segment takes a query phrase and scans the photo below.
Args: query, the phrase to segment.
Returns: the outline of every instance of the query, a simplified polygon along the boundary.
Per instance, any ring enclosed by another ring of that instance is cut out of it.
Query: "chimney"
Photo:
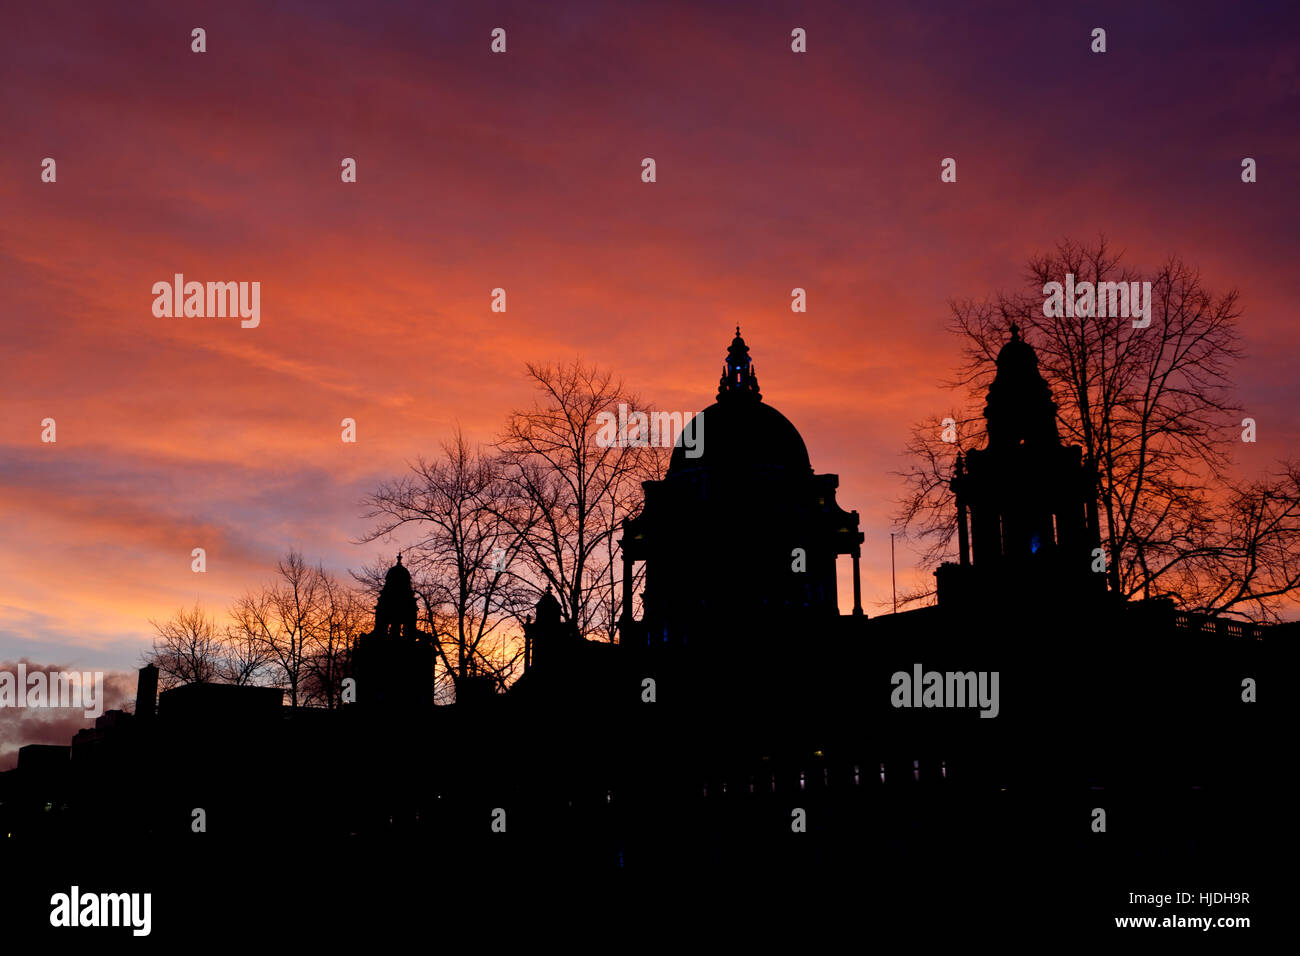
[[[140,721],[151,721],[155,717],[158,681],[158,668],[151,664],[140,668],[138,674],[136,705],[135,715]]]

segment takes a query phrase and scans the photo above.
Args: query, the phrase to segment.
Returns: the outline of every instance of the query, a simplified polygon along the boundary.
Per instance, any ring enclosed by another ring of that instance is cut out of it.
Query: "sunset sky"
[[[940,383],[961,358],[947,326],[949,301],[1021,288],[1026,259],[1064,239],[1108,238],[1139,269],[1176,255],[1197,266],[1210,289],[1241,291],[1243,349],[1236,398],[1258,422],[1259,441],[1236,452],[1243,477],[1299,449],[1295,282],[1300,254],[1300,7],[1249,3],[970,4],[750,3],[66,3],[10,4],[0,36],[0,290],[4,296],[0,441],[0,666],[13,661],[115,671],[134,669],[158,619],[197,599],[219,612],[292,545],[341,574],[397,547],[359,544],[361,498],[461,425],[475,441],[492,441],[510,409],[532,401],[523,362],[582,358],[613,370],[656,408],[694,412],[712,402],[720,364],[737,322],[752,350],[764,396],[803,432],[815,470],[840,475],[839,504],[862,513],[864,603],[873,614],[890,595],[889,539],[909,425],[952,405]],[[179,272],[196,281],[260,281],[261,326],[243,330],[237,318],[155,318],[151,286]],[[900,588],[925,578],[905,545],[899,552]],[[791,288],[807,288],[808,314],[791,314]],[[1241,183],[1241,158],[1257,159],[1258,183]],[[358,182],[340,182],[341,158],[357,159]],[[958,182],[940,183],[942,158],[957,159]],[[508,312],[489,311],[492,288],[507,289]],[[492,28],[507,30],[507,53],[489,52]],[[342,418],[357,420],[358,443],[340,442]],[[207,549],[208,573],[190,571],[192,548]],[[1107,53],[1090,52],[1092,28],[1107,29]],[[807,30],[808,53],[790,52],[793,28]],[[57,183],[41,182],[42,158],[57,160]],[[642,158],[657,160],[657,183],[641,182]],[[207,52],[191,53],[192,28],[206,29]],[[57,443],[40,441],[44,418],[57,420]],[[0,770],[16,739],[0,730]]]

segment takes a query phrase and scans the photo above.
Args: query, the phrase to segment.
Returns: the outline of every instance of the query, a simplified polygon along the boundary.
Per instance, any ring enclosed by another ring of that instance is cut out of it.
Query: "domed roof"
[[[411,581],[411,576],[408,569],[401,563],[401,554],[397,555],[397,563],[389,569],[385,577],[385,588],[387,589],[389,585],[404,586],[410,587]]]
[[[1039,375],[1037,357],[1033,347],[1021,338],[1019,326],[1013,322],[1010,327],[1010,337],[1000,350],[995,362],[999,373],[1008,373],[1027,377]]]
[[[719,385],[717,402],[700,412],[692,424],[677,441],[670,459],[669,475],[700,467],[757,469],[774,468],[809,471],[811,466],[807,448],[797,429],[782,413],[762,401],[749,351],[737,327],[736,336],[730,346]],[[695,457],[689,457],[681,437],[689,437]]]
[[[552,624],[560,621],[562,610],[549,585],[546,590],[540,597],[535,606],[536,623],[540,625]]]
[[[1056,425],[1057,404],[1053,401],[1050,387],[1040,372],[1036,353],[1032,346],[1021,338],[1019,327],[1013,323],[1010,328],[1011,337],[1000,350],[996,362],[996,374],[988,390],[984,416],[988,422],[989,445],[1041,444],[1058,444],[1060,439]]]
[[[777,409],[760,401],[748,402],[718,402],[704,409],[697,417],[702,417],[702,424],[696,423],[698,457],[688,457],[680,439],[672,451],[669,475],[700,467],[736,467],[745,469],[775,467],[805,471],[811,469],[810,458],[805,444],[796,427]]]

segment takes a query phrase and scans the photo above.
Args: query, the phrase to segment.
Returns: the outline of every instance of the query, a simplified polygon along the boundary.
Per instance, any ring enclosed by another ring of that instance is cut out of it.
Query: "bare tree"
[[[1230,366],[1240,355],[1235,324],[1240,315],[1235,289],[1218,295],[1205,287],[1197,270],[1172,257],[1148,277],[1124,266],[1102,238],[1093,248],[1067,242],[1029,262],[1024,292],[1001,293],[993,301],[965,301],[952,304],[952,328],[964,341],[965,362],[948,386],[965,402],[948,412],[958,425],[959,443],[943,442],[939,415],[915,426],[907,449],[914,463],[903,475],[907,490],[898,514],[898,525],[929,545],[921,557],[924,564],[950,553],[956,514],[948,487],[957,450],[984,444],[983,401],[1010,324],[1017,323],[1039,356],[1041,371],[1052,388],[1063,440],[1081,445],[1086,460],[1093,463],[1110,590],[1126,598],[1174,594],[1188,608],[1210,614],[1249,612],[1266,618],[1276,616],[1279,600],[1297,587],[1293,570],[1300,544],[1294,529],[1295,465],[1235,493],[1231,485],[1231,446],[1240,433],[1230,395]],[[1151,282],[1150,326],[1134,327],[1133,315],[1045,316],[1045,283],[1063,282],[1068,272],[1078,283]],[[1268,554],[1269,563],[1249,560]]]
[[[366,608],[356,593],[346,587],[338,580],[318,567],[316,571],[318,582],[317,593],[320,609],[316,624],[310,634],[306,657],[307,684],[305,696],[307,700],[331,709],[342,706],[342,681],[351,674],[352,653],[357,639],[365,629],[367,619]]]
[[[1216,534],[1208,538],[1211,545],[1186,555],[1186,570],[1175,568],[1184,591],[1184,603],[1190,607],[1223,614],[1234,613],[1257,619],[1277,620],[1277,608],[1285,598],[1294,598],[1300,583],[1300,463],[1289,462],[1262,478],[1230,494],[1225,504],[1215,510]],[[1163,569],[1152,572],[1152,580],[1158,580]]]
[[[181,608],[168,620],[159,622],[149,619],[157,635],[153,641],[152,650],[143,657],[144,661],[158,667],[160,688],[169,689],[186,684],[216,682],[222,679],[224,649],[215,620],[196,603],[192,609]]]
[[[644,502],[641,481],[661,477],[665,454],[643,442],[598,442],[601,412],[616,413],[621,402],[634,410],[648,410],[610,374],[576,360],[570,364],[525,366],[541,397],[530,410],[512,412],[499,446],[504,457],[504,475],[511,497],[503,515],[514,526],[521,539],[519,553],[534,584],[555,590],[565,620],[574,623],[582,634],[598,634],[611,642],[615,639],[621,596],[621,577],[615,573],[616,539],[622,520],[636,513]],[[527,523],[518,522],[516,516],[525,516]]]
[[[244,593],[230,610],[232,635],[261,651],[272,674],[272,683],[288,690],[290,705],[336,706],[336,695],[354,640],[363,619],[354,597],[320,566],[309,566],[300,553],[293,549],[277,563],[275,581]]]
[[[260,685],[263,681],[271,658],[268,650],[262,642],[254,640],[245,630],[227,624],[222,640],[222,656],[219,669],[220,682],[242,686]]]
[[[404,554],[443,673],[455,680],[488,674],[504,687],[522,656],[519,636],[524,611],[531,605],[535,589],[520,574],[519,553],[535,520],[535,508],[512,506],[500,459],[472,447],[460,428],[443,447],[443,457],[433,462],[418,459],[407,476],[383,484],[369,499],[366,517],[376,521],[375,529],[362,540],[370,541],[404,532],[416,536]],[[377,595],[385,572],[382,564],[355,575]]]

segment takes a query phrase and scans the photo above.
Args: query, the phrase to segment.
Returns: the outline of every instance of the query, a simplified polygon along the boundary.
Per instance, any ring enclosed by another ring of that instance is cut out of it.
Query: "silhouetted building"
[[[66,745],[31,744],[20,748],[17,768],[20,772],[35,773],[50,771],[64,772],[69,762],[71,747]]]
[[[1081,446],[1062,444],[1057,427],[1057,406],[1039,369],[1036,354],[1013,323],[1009,340],[1000,351],[983,415],[987,422],[987,446],[958,456],[951,487],[955,494],[958,522],[959,562],[943,564],[936,572],[939,601],[1004,599],[1013,600],[1038,595],[1060,601],[1100,596],[1106,589],[1106,576],[1094,570],[1100,558],[1095,464],[1083,458]]]
[[[204,682],[182,685],[163,692],[159,698],[158,719],[176,722],[244,722],[274,719],[282,706],[284,692],[281,688]]]
[[[623,536],[624,600],[620,627],[622,642],[672,647],[693,646],[698,654],[731,654],[728,641],[753,641],[772,628],[816,626],[838,616],[837,555],[853,556],[854,615],[861,615],[859,560],[862,537],[857,513],[843,511],[835,501],[838,476],[814,473],[801,435],[785,416],[762,399],[753,363],[739,328],[727,352],[715,403],[698,414],[694,437],[699,453],[690,458],[686,442],[677,441],[665,479],[643,483],[645,496],[643,512],[625,523]],[[642,619],[633,620],[633,573],[637,562],[646,564]]]
[[[583,641],[575,625],[562,619],[562,608],[549,586],[535,605],[533,618],[524,625],[525,647],[525,672],[539,666],[545,668],[559,668],[569,664]]]
[[[958,511],[959,560],[939,568],[936,605],[870,618],[860,612],[858,515],[836,504],[837,476],[816,474],[796,427],[762,399],[747,346],[736,330],[715,402],[701,413],[702,455],[675,448],[664,480],[646,483],[644,510],[623,527],[625,597],[618,644],[584,639],[548,589],[525,625],[524,673],[505,694],[481,673],[459,677],[455,705],[433,707],[433,638],[418,629],[417,596],[401,556],[385,576],[371,632],[358,639],[352,658],[356,706],[284,708],[280,689],[202,684],[165,690],[150,721],[155,673],[140,670],[136,718],[110,711],[69,748],[22,748],[18,769],[0,775],[0,832],[41,841],[49,834],[123,833],[135,846],[235,847],[242,868],[250,835],[287,836],[291,853],[305,845],[325,848],[337,869],[379,884],[396,871],[391,859],[432,860],[459,881],[473,865],[495,878],[507,870],[526,894],[563,869],[596,879],[627,869],[670,887],[692,870],[801,873],[914,867],[904,885],[928,881],[960,852],[959,890],[968,891],[995,857],[1016,874],[1111,861],[1110,853],[1190,856],[1206,792],[1244,821],[1216,849],[1224,867],[1261,834],[1248,831],[1257,794],[1236,785],[1266,779],[1280,766],[1264,733],[1270,705],[1243,702],[1243,685],[1268,671],[1285,674],[1296,625],[1268,628],[1180,613],[1171,602],[1106,600],[1106,576],[1091,569],[1098,538],[1093,467],[1058,435],[1052,398],[1032,349],[1013,327],[988,395],[988,445],[961,455],[952,483]],[[838,612],[836,558],[854,559],[853,609]],[[1118,824],[1105,841],[1088,840],[1088,813],[1103,803]],[[635,619],[631,583],[637,562],[645,562],[643,617]],[[195,809],[205,810],[209,831],[192,830]],[[975,689],[1001,687],[1001,698],[974,699]],[[806,815],[807,831],[790,829],[794,811]],[[900,672],[918,685],[899,699]],[[373,846],[392,851],[389,860],[366,857]]]
[[[157,667],[149,663],[138,670],[135,715],[142,721],[149,722],[156,714],[159,671]]]
[[[430,638],[418,629],[418,607],[409,570],[403,564],[399,553],[396,563],[388,571],[375,608],[375,624],[371,633],[359,637],[353,652],[353,671],[356,682],[356,704],[389,709],[418,710],[433,706],[434,650]]]

